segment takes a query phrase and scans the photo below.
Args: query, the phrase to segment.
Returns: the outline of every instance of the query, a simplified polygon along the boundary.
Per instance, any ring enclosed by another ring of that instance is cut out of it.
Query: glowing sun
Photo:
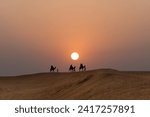
[[[79,54],[77,52],[73,52],[71,55],[72,60],[78,60],[79,58]]]

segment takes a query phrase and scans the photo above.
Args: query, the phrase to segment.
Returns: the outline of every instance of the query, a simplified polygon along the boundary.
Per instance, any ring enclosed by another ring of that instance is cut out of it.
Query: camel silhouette
[[[50,72],[55,72],[56,67],[55,67],[52,65],[51,64]]]
[[[76,71],[75,68],[76,70],[76,66],[70,65],[69,70],[70,71]]]
[[[86,65],[80,64],[79,71],[86,71]]]

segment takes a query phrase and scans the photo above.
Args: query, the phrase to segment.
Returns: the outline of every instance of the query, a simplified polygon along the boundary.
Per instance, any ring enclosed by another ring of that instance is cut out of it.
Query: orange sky
[[[107,68],[112,68],[120,70],[150,70],[150,56],[149,52],[150,48],[150,17],[149,13],[150,9],[150,0],[31,0],[0,0],[0,75],[12,75],[36,72],[48,71],[49,65],[53,64],[59,67],[61,71],[68,71],[68,65],[72,63],[76,65],[82,62],[88,66],[88,69]],[[70,60],[70,53],[76,51],[80,54],[80,58],[77,62]]]

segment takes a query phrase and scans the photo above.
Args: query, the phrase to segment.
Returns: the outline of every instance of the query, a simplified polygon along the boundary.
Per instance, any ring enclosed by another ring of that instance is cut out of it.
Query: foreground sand
[[[82,72],[70,73],[41,73],[37,74],[20,76],[12,77],[0,77],[0,99],[150,99],[150,72],[124,72],[108,69],[104,69],[102,70],[98,70]]]

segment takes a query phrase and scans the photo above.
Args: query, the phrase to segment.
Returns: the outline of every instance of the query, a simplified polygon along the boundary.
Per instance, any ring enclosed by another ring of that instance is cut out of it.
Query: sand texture
[[[150,99],[150,72],[130,72],[120,71],[109,69],[99,69],[101,70],[96,70],[83,72],[61,73],[41,73],[28,75],[9,77],[0,77],[0,99],[38,99],[36,100],[43,99],[45,100],[50,99],[88,99],[92,100],[94,99],[98,100],[105,99],[105,100],[110,99]]]

